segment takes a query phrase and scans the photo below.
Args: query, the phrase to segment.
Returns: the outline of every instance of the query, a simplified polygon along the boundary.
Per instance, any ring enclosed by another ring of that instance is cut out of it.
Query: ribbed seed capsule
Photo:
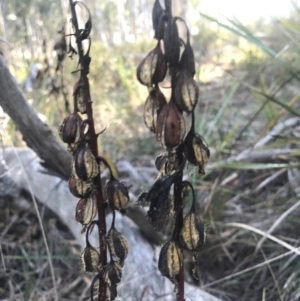
[[[73,174],[69,180],[69,189],[72,194],[76,197],[81,198],[88,198],[94,190],[94,186],[92,181],[84,181],[75,177]]]
[[[112,177],[106,184],[105,188],[108,201],[109,205],[112,210],[119,210],[122,214],[126,213],[126,207],[129,201],[129,197],[127,187],[120,181],[119,181]]]
[[[152,14],[152,20],[154,32],[154,38],[157,39],[162,39],[163,37],[163,33],[162,29],[163,27],[162,20],[164,13],[164,11],[159,1],[160,0],[156,0],[153,7]]]
[[[165,77],[167,69],[163,54],[161,49],[160,42],[159,40],[157,44],[157,45],[142,61],[139,65],[137,69],[137,78],[141,84],[145,85],[149,87],[153,84],[157,84],[162,81]]]
[[[97,212],[97,210],[96,201],[94,197],[89,197],[91,198],[81,199],[79,200],[76,207],[75,213],[75,217],[78,222],[85,226],[91,223],[95,217]]]
[[[86,181],[95,177],[99,174],[99,166],[95,158],[91,151],[87,145],[83,145],[76,154],[74,158],[73,165],[74,163],[74,170],[75,176],[76,176],[82,180]]]
[[[180,232],[180,243],[183,248],[189,251],[198,252],[205,242],[205,227],[200,217],[193,212],[191,212],[184,218],[183,225],[183,226]]]
[[[128,254],[129,246],[128,242],[124,236],[114,228],[111,228],[108,232],[107,236],[107,240],[111,254],[113,257],[117,257],[119,260],[121,265],[123,265],[124,261]]]
[[[81,254],[81,260],[82,266],[84,271],[89,272],[94,272],[98,270],[99,260],[99,255],[98,251],[94,248],[90,246],[87,246],[83,251]]]
[[[156,130],[157,118],[162,108],[166,103],[166,100],[164,96],[161,92],[157,86],[156,88],[152,90],[147,98],[146,102],[144,106],[144,120],[145,124],[149,129],[151,131],[155,133]]]
[[[116,284],[114,285],[107,285],[106,288],[106,301],[111,301],[115,300],[115,299],[117,296],[117,286]]]
[[[156,136],[157,140],[166,148],[174,148],[178,146],[182,141],[184,137],[185,133],[185,123],[184,119],[182,115],[178,110],[171,98],[169,103],[163,107],[158,117],[157,123]]]
[[[63,142],[70,144],[74,144],[78,143],[81,139],[83,133],[82,132],[81,124],[82,126],[82,121],[81,117],[76,113],[73,113],[65,118],[63,122],[59,127],[59,135]]]
[[[86,105],[84,100],[83,87],[83,83],[81,79],[79,79],[75,84],[73,90],[73,96],[74,96],[78,111],[82,114],[85,114],[86,112]]]
[[[111,260],[110,263],[108,263],[104,269],[102,276],[103,280],[107,283],[107,285],[111,287],[111,286],[115,285],[121,281],[122,275],[122,268],[120,264],[118,262]]]
[[[181,266],[182,266],[182,257],[183,259],[182,251],[178,245],[175,241],[167,241],[163,246],[161,250],[159,258],[158,267],[162,275],[170,279],[171,280],[173,280],[175,276],[179,274]]]
[[[180,110],[183,111],[188,112],[188,113],[193,111],[198,101],[199,95],[199,89],[197,84],[190,73],[185,69],[184,69],[179,72],[179,73],[177,77],[177,81],[175,91],[175,101]]]

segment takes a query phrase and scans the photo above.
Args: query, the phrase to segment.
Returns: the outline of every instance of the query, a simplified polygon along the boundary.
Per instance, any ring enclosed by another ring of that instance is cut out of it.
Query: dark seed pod
[[[79,79],[75,84],[73,90],[73,94],[76,104],[78,111],[82,114],[86,114],[86,105],[84,100],[84,96],[83,83],[81,79]]]
[[[166,277],[172,281],[174,281],[174,277],[180,273],[180,269],[182,265],[182,260],[183,256],[182,251],[176,242],[177,241],[167,241],[163,246],[161,250],[159,258],[158,267],[162,275]]]
[[[86,181],[95,177],[99,174],[99,167],[94,155],[93,155],[91,151],[87,145],[83,145],[76,154],[74,158],[73,165],[74,163],[74,170],[75,176],[76,176],[82,180]]]
[[[128,242],[124,236],[113,227],[108,231],[107,238],[107,240],[111,254],[114,257],[118,258],[120,262],[121,266],[123,266],[124,261],[126,258],[128,254],[129,246]]]
[[[78,143],[81,139],[82,135],[82,127],[81,129],[82,120],[80,116],[76,113],[73,113],[65,118],[63,122],[59,127],[59,135],[63,142],[70,144],[74,144]]]
[[[174,182],[177,175],[175,172],[174,174],[170,175],[163,176],[156,181],[145,197],[145,202],[150,203],[150,207],[147,213],[147,218],[148,216],[149,221],[156,230],[161,231],[164,227],[167,221],[168,215],[169,217],[171,207],[171,203],[169,195],[171,186]]]
[[[147,98],[144,108],[144,120],[145,124],[149,129],[151,131],[155,133],[158,115],[162,108],[166,103],[166,99],[157,86],[156,88],[152,90]]]
[[[121,281],[122,275],[122,268],[120,264],[118,262],[111,260],[110,263],[108,263],[104,269],[102,276],[103,280],[107,283],[107,285],[111,287],[115,285]]]
[[[167,69],[163,54],[161,48],[160,41],[158,41],[157,45],[142,61],[139,65],[137,69],[137,78],[141,84],[145,85],[149,87],[153,84],[157,84],[162,81],[165,77]]]
[[[177,81],[175,89],[175,95],[174,99],[177,105],[181,111],[189,112],[193,111],[198,101],[199,95],[199,89],[197,84],[190,74],[186,69],[182,69],[177,76]]]
[[[83,251],[81,254],[81,260],[82,266],[84,271],[89,272],[94,272],[98,270],[99,260],[99,255],[98,251],[94,248],[90,246],[87,246]]]
[[[84,199],[80,199],[76,206],[75,217],[78,222],[85,226],[91,223],[95,217],[97,212],[97,208],[95,198],[93,197],[89,197],[91,198]]]
[[[94,186],[92,181],[83,181],[77,178],[76,178],[73,174],[69,180],[69,189],[72,194],[76,197],[81,198],[88,198],[94,190]]]
[[[164,30],[164,39],[163,37],[165,54],[164,54],[166,62],[170,63],[169,64],[169,67],[172,68],[178,66],[180,53],[180,43],[177,26],[176,24],[176,20],[170,16],[169,15],[167,26]]]
[[[163,31],[162,33],[163,25],[163,21],[164,11],[159,1],[160,0],[156,0],[153,7],[152,14],[152,20],[154,32],[154,38],[159,40],[163,38]]]
[[[171,149],[169,148],[174,148],[178,146],[182,141],[184,137],[185,133],[185,123],[184,119],[182,115],[178,110],[171,98],[169,103],[163,107],[158,117],[157,123],[156,136],[157,140],[165,147]]]
[[[111,286],[107,285],[106,288],[106,301],[111,301],[115,300],[115,299],[117,296],[117,286],[116,284],[112,285],[114,284],[110,285]]]
[[[113,177],[111,177],[111,179],[106,183],[106,187],[105,188],[108,201],[109,205],[112,210],[118,210],[125,215],[126,211],[126,207],[129,201],[128,189],[127,188],[122,182],[117,180]]]
[[[193,212],[192,211],[184,218],[183,225],[183,226],[180,232],[180,243],[183,248],[189,251],[198,252],[205,242],[205,227],[200,217]]]

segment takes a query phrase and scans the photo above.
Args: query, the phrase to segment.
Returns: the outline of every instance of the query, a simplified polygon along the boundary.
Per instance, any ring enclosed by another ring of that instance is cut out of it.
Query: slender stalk
[[[92,104],[90,95],[88,75],[88,66],[86,61],[84,58],[84,52],[83,48],[82,43],[78,38],[80,34],[76,13],[75,6],[73,0],[69,0],[72,16],[72,22],[74,26],[80,65],[81,69],[81,73],[80,76],[83,83],[83,95],[86,105],[87,117],[89,121],[89,132],[90,138],[89,142],[90,148],[95,157],[99,156],[98,155],[97,136],[95,130],[93,115]],[[106,243],[105,239],[106,233],[105,212],[102,185],[100,175],[94,179],[94,184],[97,189],[97,195],[96,195],[98,215],[98,227],[99,231],[100,251],[100,261],[103,266],[107,265],[107,260]],[[101,281],[99,276],[99,290],[98,301],[106,301],[106,285],[104,281]]]
[[[179,172],[174,185],[174,195],[175,215],[176,213],[175,220],[175,227],[173,237],[176,241],[179,241],[179,237],[180,231],[183,225],[183,209],[182,188],[182,177],[183,175],[182,170]],[[180,301],[184,301],[184,265],[182,262],[179,275],[176,277],[178,282],[178,287],[177,300]],[[178,161],[180,165],[182,164],[183,160],[183,158],[182,147],[179,146],[177,150]]]

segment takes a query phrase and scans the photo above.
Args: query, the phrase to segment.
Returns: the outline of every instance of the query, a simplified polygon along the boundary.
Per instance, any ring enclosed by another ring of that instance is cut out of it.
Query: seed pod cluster
[[[174,216],[174,225],[171,239],[163,245],[159,258],[159,269],[162,275],[170,279],[176,285],[178,280],[183,278],[178,276],[183,269],[183,250],[195,253],[199,251],[205,242],[206,229],[199,215],[196,214],[195,194],[191,184],[182,180],[183,172],[186,161],[197,166],[200,176],[205,174],[205,166],[210,156],[210,152],[201,136],[195,132],[195,109],[199,98],[200,92],[195,78],[196,70],[194,53],[190,41],[190,33],[185,21],[181,17],[172,16],[171,1],[165,0],[165,10],[159,0],[155,0],[152,12],[152,20],[154,32],[154,37],[157,41],[157,46],[142,60],[137,69],[137,78],[141,84],[147,86],[149,94],[144,107],[144,121],[148,129],[155,134],[156,140],[165,148],[165,152],[156,158],[155,165],[158,171],[157,178],[148,192],[143,192],[139,197],[137,203],[143,207],[148,206],[147,216],[150,223],[157,231],[163,231],[169,216]],[[189,213],[183,218],[183,200],[186,195],[188,186],[193,190],[193,204]],[[164,88],[171,88],[170,98],[166,99],[162,94]],[[191,128],[186,135],[186,118],[191,118]],[[187,30],[185,36],[179,28],[183,24]],[[174,191],[174,197],[169,193],[173,185]],[[179,291],[182,285],[178,284]]]
[[[79,58],[78,65],[79,69],[73,73],[80,72],[80,76],[73,88],[73,113],[66,117],[59,128],[59,136],[63,142],[67,144],[67,150],[72,155],[71,166],[71,173],[68,183],[70,192],[76,197],[80,199],[77,204],[75,212],[75,218],[83,227],[82,233],[86,232],[86,246],[81,254],[81,262],[83,271],[97,273],[93,281],[91,289],[91,300],[93,300],[93,288],[96,280],[99,280],[99,292],[101,292],[101,300],[112,301],[117,297],[117,285],[120,281],[122,276],[122,267],[127,256],[129,247],[126,238],[112,225],[111,229],[106,234],[106,221],[105,208],[111,208],[115,219],[115,210],[125,213],[129,197],[127,188],[124,184],[113,177],[110,167],[106,160],[98,155],[97,144],[97,137],[105,131],[96,134],[90,95],[88,74],[91,61],[90,52],[91,43],[90,34],[92,27],[91,13],[83,2],[70,0],[71,16],[72,24],[69,36],[75,36],[76,46],[71,44],[71,38],[69,43],[68,52],[71,57],[78,54]],[[156,123],[158,113],[166,101],[158,87],[158,82],[162,81],[166,73],[166,65],[160,39],[155,47],[141,65],[139,74],[141,82],[150,87],[156,83],[156,87],[151,94],[150,107],[152,104],[153,117]],[[100,175],[100,162],[104,162],[111,172],[111,178],[105,188],[107,200],[103,197]],[[89,236],[95,225],[98,225],[100,245],[99,249],[89,243]],[[80,11],[85,10],[81,17],[88,16],[81,29],[82,22],[78,22],[76,6],[80,6]],[[112,259],[107,264],[107,248]],[[88,42],[88,50],[81,42]],[[94,220],[97,214],[98,212],[98,220]],[[107,201],[109,206],[105,206]]]

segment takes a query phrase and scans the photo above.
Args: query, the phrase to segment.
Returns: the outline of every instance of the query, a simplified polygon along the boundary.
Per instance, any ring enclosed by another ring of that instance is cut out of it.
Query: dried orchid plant
[[[165,9],[161,6],[160,1],[156,0],[153,7],[152,14],[154,37],[157,41],[156,47],[142,60],[137,69],[137,77],[140,83],[148,87],[149,94],[144,107],[144,120],[147,127],[155,134],[157,139],[166,151],[155,160],[156,167],[159,172],[156,181],[148,192],[140,195],[138,203],[143,206],[150,206],[147,214],[149,222],[160,232],[164,229],[169,216],[174,216],[174,226],[172,236],[161,248],[158,265],[161,274],[171,280],[174,284],[178,301],[184,301],[184,279],[183,250],[194,253],[194,259],[206,240],[206,228],[196,210],[196,198],[192,183],[183,180],[183,170],[187,162],[198,167],[199,174],[205,175],[204,165],[208,162],[210,153],[201,136],[195,132],[195,109],[199,96],[199,87],[194,79],[195,71],[195,64],[193,50],[190,44],[190,36],[188,27],[183,19],[172,15],[171,0],[165,0]],[[193,198],[190,212],[183,218],[183,197],[190,188]],[[166,77],[170,78],[171,97],[168,102],[159,88]],[[179,36],[178,24],[184,24],[186,29],[186,38]],[[186,135],[186,117],[191,116],[191,128]],[[170,192],[173,184],[174,190],[172,199]]]
[[[77,221],[83,225],[82,233],[86,232],[86,246],[82,252],[81,259],[83,270],[87,272],[96,273],[92,283],[91,292],[91,300],[93,300],[95,282],[99,281],[98,301],[106,301],[115,300],[117,293],[117,284],[121,281],[123,265],[128,253],[128,243],[126,239],[115,227],[115,211],[119,211],[124,215],[129,198],[127,187],[114,177],[111,169],[105,158],[98,155],[97,137],[104,132],[96,133],[94,124],[92,104],[90,95],[88,74],[91,60],[89,53],[91,43],[90,34],[92,27],[91,15],[85,4],[79,1],[69,0],[72,16],[70,37],[76,40],[76,46],[69,42],[68,53],[72,56],[77,54],[79,58],[78,65],[79,69],[74,72],[79,72],[80,76],[73,89],[73,113],[66,117],[59,129],[59,135],[63,142],[67,144],[67,148],[72,156],[72,172],[69,182],[69,188],[71,193],[80,199],[77,204],[75,216]],[[110,178],[106,184],[104,197],[100,174],[100,166],[101,162],[110,170]],[[98,225],[100,251],[90,243],[89,236],[95,225]],[[77,8],[85,10],[89,16],[83,28],[79,28],[77,13]],[[107,233],[105,209],[109,207],[113,214],[111,227]],[[88,50],[84,51],[83,42],[88,41]],[[110,256],[110,261],[107,260],[107,252]],[[94,220],[97,214],[99,219]]]

